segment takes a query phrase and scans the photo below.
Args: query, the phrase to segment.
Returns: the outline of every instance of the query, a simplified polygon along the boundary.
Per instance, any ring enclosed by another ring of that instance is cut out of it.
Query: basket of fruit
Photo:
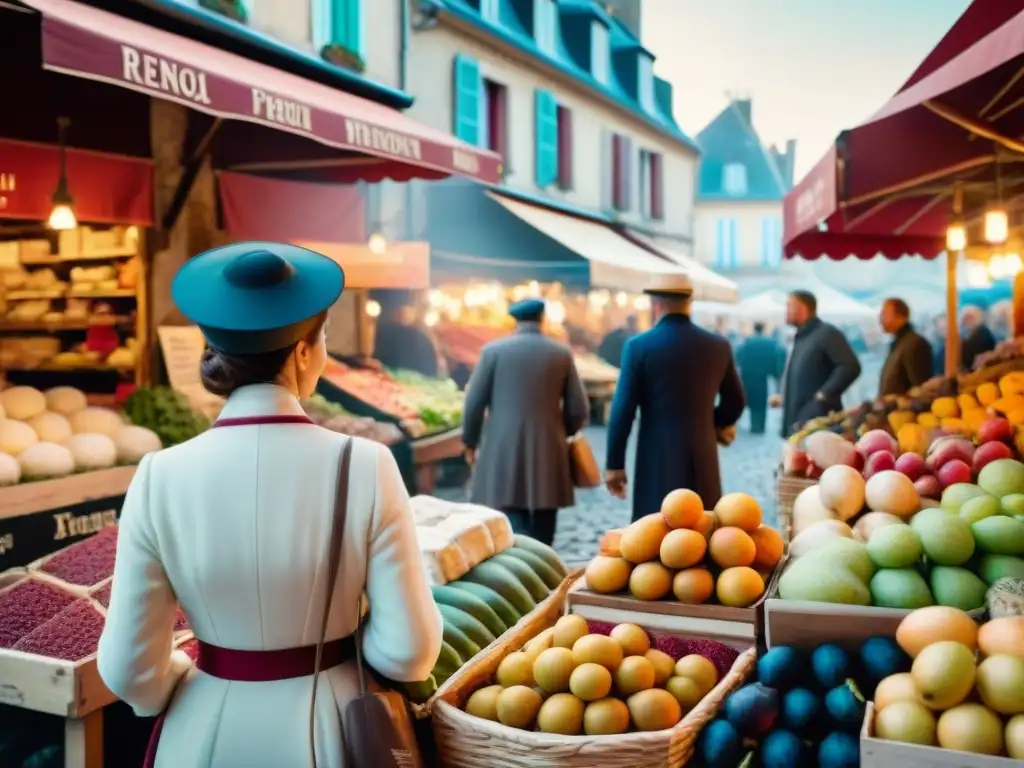
[[[638,625],[589,622],[577,614],[559,615],[553,611],[534,619],[500,648],[493,647],[469,667],[464,667],[437,697],[432,710],[435,739],[442,764],[454,768],[481,768],[543,765],[548,768],[592,768],[598,764],[612,768],[678,768],[690,760],[700,728],[714,717],[722,701],[743,682],[756,662],[754,649],[741,652],[720,643],[649,632]]]

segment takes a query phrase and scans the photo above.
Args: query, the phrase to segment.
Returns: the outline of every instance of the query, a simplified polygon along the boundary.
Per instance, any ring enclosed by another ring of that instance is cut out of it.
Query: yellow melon
[[[658,558],[662,541],[671,529],[660,514],[646,516],[630,524],[625,530],[619,544],[622,557],[635,564],[644,563]]]

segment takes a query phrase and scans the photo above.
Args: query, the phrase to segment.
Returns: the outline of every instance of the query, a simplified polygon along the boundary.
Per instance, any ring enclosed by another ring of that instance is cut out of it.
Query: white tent
[[[780,322],[785,318],[787,294],[778,290],[769,290],[754,295],[743,300],[732,308],[732,316],[752,320],[772,320]]]
[[[806,290],[814,294],[817,301],[818,315],[829,322],[854,323],[872,320],[877,322],[878,314],[877,309],[857,301],[841,291],[832,288],[820,280],[814,278],[803,281],[798,285],[793,286],[794,289]]]

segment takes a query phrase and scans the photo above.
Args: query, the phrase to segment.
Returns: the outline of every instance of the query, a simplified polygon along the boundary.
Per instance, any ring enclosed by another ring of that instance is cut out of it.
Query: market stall
[[[841,134],[837,143],[784,200],[784,244],[787,257],[845,259],[849,254],[865,260],[880,253],[890,259],[916,254],[928,259],[947,253],[947,317],[957,318],[957,263],[964,260],[998,280],[1011,273],[1020,286],[1020,234],[1015,210],[1020,189],[1019,160],[1022,150],[1018,104],[1024,88],[1018,75],[1024,55],[1017,41],[1024,26],[1024,7],[1020,2],[995,3],[990,0],[976,0],[902,88],[866,122]],[[958,323],[948,322],[946,371],[951,374],[960,367]]]

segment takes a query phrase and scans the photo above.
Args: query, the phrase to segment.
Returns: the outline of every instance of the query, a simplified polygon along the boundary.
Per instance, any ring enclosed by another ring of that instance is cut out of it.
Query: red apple
[[[951,485],[958,483],[971,483],[973,478],[971,467],[964,461],[958,458],[954,458],[941,466],[937,473],[938,480],[943,489]]]
[[[949,461],[958,460],[969,466],[973,459],[974,447],[970,441],[964,438],[955,436],[947,436],[937,440],[930,446],[926,460],[927,466],[932,472],[936,472]]]
[[[786,442],[783,457],[783,468],[786,475],[799,475],[804,473],[807,469],[808,459],[807,453],[791,443]]]
[[[1007,441],[1013,438],[1013,430],[1011,424],[1007,419],[1001,418],[993,418],[987,420],[981,424],[978,430],[978,441],[983,444],[996,441]]]
[[[856,444],[857,451],[867,458],[880,451],[887,451],[894,455],[898,452],[898,445],[896,439],[886,431],[879,429],[875,429],[867,432],[862,435]]]
[[[983,443],[975,450],[972,463],[975,476],[979,473],[983,467],[995,460],[1000,459],[1013,458],[1013,453],[1010,447],[1006,443],[995,441]],[[1000,419],[997,421],[1004,421]]]
[[[928,471],[924,458],[917,453],[909,452],[899,456],[895,463],[895,469],[905,475],[914,482]]]
[[[852,458],[851,466],[858,471],[861,472],[863,471],[866,461],[864,455],[857,451],[855,451]]]
[[[896,460],[893,454],[886,450],[873,452],[867,459],[865,465],[863,472],[865,480],[880,472],[895,469]]]
[[[941,497],[942,488],[940,482],[935,476],[928,474],[923,474],[914,481],[914,486],[920,497],[925,498],[937,499]]]
[[[823,470],[811,461],[809,461],[806,468],[805,473],[806,477],[810,479],[818,479],[822,474]]]

